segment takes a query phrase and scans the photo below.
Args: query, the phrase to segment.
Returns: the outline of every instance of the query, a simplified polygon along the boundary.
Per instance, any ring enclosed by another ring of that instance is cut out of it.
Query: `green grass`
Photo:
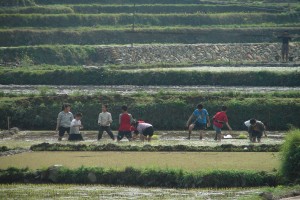
[[[287,12],[293,10],[297,8],[297,4],[277,4],[276,3],[272,4],[256,5],[250,4],[246,4],[216,5],[209,5],[201,4],[202,5],[185,4],[138,4],[135,6],[131,4],[127,5],[118,5],[114,4],[110,5],[96,4],[90,4],[64,5],[66,4],[58,5],[48,5],[36,6],[18,7],[14,7],[4,8],[0,9],[0,13],[8,13],[6,14],[19,13],[25,14],[32,13],[56,14],[63,13],[127,13],[134,13],[132,12],[141,13],[199,13],[204,12],[204,13],[227,12],[268,12],[272,13]]]
[[[194,26],[203,25],[212,25],[235,24],[244,24],[267,23],[285,24],[286,23],[298,23],[299,19],[299,14],[281,14],[259,13],[214,13],[212,14],[135,14],[135,24],[144,24],[156,26],[192,25]],[[0,22],[2,26],[13,27],[23,26],[36,27],[71,27],[84,26],[107,25],[127,25],[133,23],[133,19],[132,14],[57,14],[53,15],[45,14],[0,14]]]
[[[75,200],[84,199],[105,199],[109,200],[120,199],[128,199],[132,198],[140,200],[145,200],[150,198],[155,200],[172,199],[178,200],[191,199],[195,199],[203,200],[208,198],[213,200],[217,200],[221,199],[226,200],[232,200],[233,198],[237,200],[260,200],[258,194],[265,191],[271,191],[277,197],[281,197],[293,191],[299,191],[300,187],[299,185],[291,187],[285,186],[279,186],[275,188],[271,187],[249,188],[237,188],[217,189],[213,188],[201,189],[168,189],[156,188],[126,187],[118,186],[88,185],[81,185],[49,184],[0,184],[0,196],[6,199],[12,198],[15,199],[21,199],[25,198],[29,200],[44,199],[56,199],[60,200],[70,198]],[[277,195],[278,190],[281,194]]]
[[[194,152],[142,152],[31,152],[4,157],[0,157],[0,168],[5,169],[9,167],[14,167],[21,168],[28,167],[31,169],[37,169],[46,167],[57,164],[61,164],[64,166],[71,168],[77,168],[81,166],[92,167],[100,167],[118,169],[125,169],[126,167],[143,168],[147,168],[152,167],[157,168],[172,168],[181,169],[187,171],[195,171],[215,169],[220,170],[253,170],[260,171],[262,170],[271,172],[279,167],[278,153],[266,153],[262,152],[258,153],[244,153],[232,152],[228,153],[222,152],[200,152],[202,153]]]

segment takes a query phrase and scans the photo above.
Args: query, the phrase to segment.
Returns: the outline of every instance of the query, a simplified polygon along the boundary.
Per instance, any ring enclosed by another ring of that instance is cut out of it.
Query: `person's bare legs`
[[[194,124],[190,124],[192,125],[189,125],[189,134],[187,139],[191,139],[190,138],[192,131],[193,130],[195,125]]]
[[[140,139],[143,143],[145,139],[145,136],[142,134],[140,134]]]
[[[220,142],[221,142],[222,134],[223,133],[218,133],[217,136],[217,141]]]
[[[205,130],[200,130],[200,138],[198,139],[202,140],[203,138],[203,131]]]

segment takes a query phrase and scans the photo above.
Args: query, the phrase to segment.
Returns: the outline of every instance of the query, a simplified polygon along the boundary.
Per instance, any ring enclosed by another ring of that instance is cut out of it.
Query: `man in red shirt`
[[[117,138],[118,143],[124,136],[130,141],[132,140],[131,127],[131,125],[133,121],[132,115],[127,112],[128,108],[127,106],[122,106],[122,112],[119,116],[119,121],[120,127],[119,125],[119,130]]]
[[[226,106],[222,106],[222,111],[220,112],[218,112],[214,115],[213,120],[213,127],[216,132],[216,136],[215,140],[221,141],[221,136],[222,138],[221,132],[221,128],[222,128],[224,123],[226,124],[229,130],[233,130],[232,129],[228,123],[228,119],[226,114],[227,110],[227,108]]]

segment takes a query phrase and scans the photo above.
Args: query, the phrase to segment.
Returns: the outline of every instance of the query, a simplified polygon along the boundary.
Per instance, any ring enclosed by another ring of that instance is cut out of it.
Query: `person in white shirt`
[[[134,123],[133,121],[134,126],[136,130],[140,135],[140,140],[143,141],[146,139],[149,143],[150,142],[154,132],[154,129],[152,125],[148,123],[135,121]]]
[[[70,131],[70,124],[73,119],[74,119],[73,115],[70,111],[71,107],[71,105],[67,103],[64,103],[62,107],[62,111],[58,114],[56,130],[57,133],[58,131],[59,138],[58,136],[58,141],[61,141],[66,131],[69,135]]]
[[[253,133],[252,129],[253,124],[256,125],[254,124],[259,124],[261,128],[262,127],[264,127],[260,129],[264,129],[259,131],[262,132],[263,132],[266,138],[267,136],[267,135],[265,131],[265,125],[260,121],[253,118],[253,119],[248,120],[244,122],[244,124],[247,128],[248,129],[249,137],[250,142],[253,142],[253,140],[255,137],[254,138],[252,131]],[[260,137],[261,139],[260,133],[258,138],[260,142]]]
[[[78,141],[83,140],[83,138],[80,132],[80,129],[83,128],[81,121],[82,115],[82,113],[78,113],[75,115],[75,119],[73,119],[70,125],[70,132],[68,140],[71,141]]]
[[[110,136],[112,140],[115,140],[115,137],[112,132],[110,126],[112,122],[112,118],[111,113],[108,112],[108,105],[102,105],[102,112],[99,114],[98,119],[99,130],[98,135],[98,141],[102,139],[103,132],[105,131]]]

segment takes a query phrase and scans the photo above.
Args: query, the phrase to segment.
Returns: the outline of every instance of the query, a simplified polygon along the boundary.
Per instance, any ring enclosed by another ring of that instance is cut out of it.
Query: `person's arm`
[[[101,125],[101,113],[99,113],[98,118],[98,124]]]
[[[226,123],[225,121],[226,125],[231,132],[232,129],[227,121]]]
[[[131,125],[134,121],[134,120],[131,114],[129,114],[130,118],[130,123]]]
[[[57,118],[57,122],[56,131],[58,131],[60,125],[61,117],[60,113],[59,113]]]
[[[186,123],[187,128],[188,127],[190,123],[190,122],[194,116],[194,114],[192,114],[189,118],[187,122]]]
[[[266,127],[262,122],[262,129],[265,137],[268,137],[266,133]]]
[[[210,127],[211,123],[210,124],[210,119],[208,114],[208,112],[206,116],[207,122],[207,127]]]
[[[109,123],[111,124],[113,122],[112,117],[110,112],[109,114]]]

